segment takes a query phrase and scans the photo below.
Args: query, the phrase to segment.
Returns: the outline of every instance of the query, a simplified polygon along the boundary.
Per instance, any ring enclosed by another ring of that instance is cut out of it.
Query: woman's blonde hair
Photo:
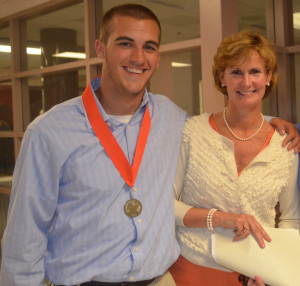
[[[273,45],[265,38],[256,32],[247,30],[240,31],[241,32],[225,37],[218,48],[216,55],[214,57],[214,63],[212,69],[215,84],[216,88],[224,94],[227,95],[227,88],[221,84],[220,73],[223,73],[228,66],[234,65],[238,63],[244,58],[248,56],[254,51],[258,53],[261,57],[265,64],[265,70],[267,74],[272,74],[270,82],[266,87],[265,97],[271,92],[274,86],[276,86],[278,79],[278,70],[277,59],[275,49]]]

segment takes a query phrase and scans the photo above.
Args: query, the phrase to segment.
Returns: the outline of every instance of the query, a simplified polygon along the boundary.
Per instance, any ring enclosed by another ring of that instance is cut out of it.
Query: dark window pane
[[[24,128],[39,115],[47,111],[55,105],[67,100],[81,95],[86,86],[85,73],[85,69],[78,69],[80,70],[66,71],[48,75],[28,78],[22,81],[23,89],[23,106]]]
[[[10,186],[11,184],[12,175],[15,162],[14,157],[14,143],[13,138],[0,138],[0,185],[3,186]]]
[[[5,83],[0,83],[0,132],[3,131],[12,131],[13,129],[13,123],[12,102],[12,92],[11,83],[9,82],[3,82]]]

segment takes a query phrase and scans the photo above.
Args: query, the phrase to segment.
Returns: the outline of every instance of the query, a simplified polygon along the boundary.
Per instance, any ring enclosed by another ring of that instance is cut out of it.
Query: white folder
[[[213,259],[219,264],[234,271],[238,272],[252,278],[258,276],[262,278],[265,284],[273,286],[293,286],[300,285],[300,239],[299,230],[293,229],[281,229],[265,227],[264,228],[271,238],[272,242],[265,242],[266,247],[264,249],[260,248],[257,242],[252,234],[240,241],[236,242],[232,241],[235,235],[232,230],[222,229],[217,229],[212,235],[212,251]]]

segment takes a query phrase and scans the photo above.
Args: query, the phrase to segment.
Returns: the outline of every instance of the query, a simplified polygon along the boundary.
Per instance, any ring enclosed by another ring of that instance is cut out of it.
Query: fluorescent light
[[[71,58],[84,59],[86,58],[86,54],[84,53],[67,52],[66,52],[61,53],[55,54],[54,54],[51,56],[56,57]]]
[[[192,66],[192,64],[182,63],[176,62],[172,62],[171,65],[173,67],[187,67]]]
[[[35,48],[27,47],[26,51],[27,49],[27,54],[36,55],[41,55],[41,49],[39,48]]]
[[[27,47],[26,52],[27,50],[27,54],[36,55],[40,55],[41,53],[41,49],[39,48],[35,48]],[[4,52],[11,53],[11,47],[8,45],[0,45],[0,52]]]
[[[54,54],[53,57],[73,58],[80,59],[84,59],[86,58],[86,54],[84,53],[66,52],[65,52],[63,53]],[[36,48],[28,47],[26,48],[27,54],[34,55],[41,55],[41,48]],[[12,53],[11,52],[11,47],[8,45],[0,45],[0,52]]]
[[[0,52],[5,52],[10,53],[11,51],[11,47],[7,45],[0,45]]]
[[[296,29],[300,30],[300,12],[296,13],[293,13],[293,17],[294,29]]]

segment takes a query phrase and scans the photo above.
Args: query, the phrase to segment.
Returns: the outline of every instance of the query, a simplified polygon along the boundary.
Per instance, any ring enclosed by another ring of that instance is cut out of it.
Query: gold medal
[[[142,211],[142,204],[139,200],[131,198],[125,203],[124,207],[124,211],[127,216],[131,217],[135,217],[139,215]]]

